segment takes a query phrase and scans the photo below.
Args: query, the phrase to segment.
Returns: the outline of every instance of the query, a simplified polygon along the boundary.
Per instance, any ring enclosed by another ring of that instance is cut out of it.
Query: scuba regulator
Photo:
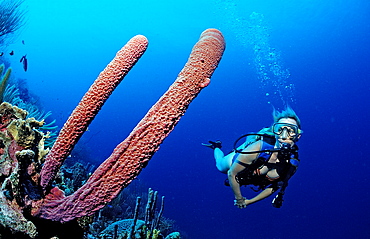
[[[278,152],[278,156],[277,156],[279,160],[285,161],[290,160],[291,155],[293,152],[293,150],[290,144],[286,143],[282,143],[282,144]]]

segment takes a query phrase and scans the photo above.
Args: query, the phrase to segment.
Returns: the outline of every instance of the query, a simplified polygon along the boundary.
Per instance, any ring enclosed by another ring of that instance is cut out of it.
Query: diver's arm
[[[257,153],[255,154],[240,154],[237,159],[237,161],[233,163],[231,167],[228,171],[228,178],[230,185],[235,197],[235,205],[239,207],[239,208],[243,208],[247,205],[245,202],[246,199],[242,196],[239,183],[236,180],[235,176],[240,172],[246,168],[242,165],[237,162],[238,161],[239,161],[245,164],[250,164],[257,158],[258,154]],[[255,142],[247,147],[247,148],[242,151],[246,152],[251,152],[260,150],[261,146],[261,142]]]
[[[244,198],[241,193],[240,186],[235,177],[237,173],[243,170],[244,168],[244,167],[238,164],[234,163],[228,172],[228,178],[230,186],[234,194],[236,200],[240,200]]]
[[[247,205],[252,204],[261,200],[273,194],[273,188],[267,188],[264,190],[255,197],[251,199],[246,199],[245,202]]]

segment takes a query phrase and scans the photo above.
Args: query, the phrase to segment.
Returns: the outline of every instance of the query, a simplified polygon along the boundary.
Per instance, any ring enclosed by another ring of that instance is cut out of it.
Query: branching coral
[[[20,7],[24,0],[4,0],[0,2],[0,43],[4,42],[4,37],[18,30],[24,23],[24,17],[25,11],[22,9]]]

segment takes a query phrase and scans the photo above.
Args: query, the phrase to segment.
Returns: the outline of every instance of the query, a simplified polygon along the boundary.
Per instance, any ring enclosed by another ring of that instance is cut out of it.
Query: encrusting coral
[[[36,200],[40,199],[41,188],[39,186],[39,173],[43,158],[46,154],[43,144],[43,133],[36,129],[41,126],[43,122],[38,122],[32,119],[25,120],[27,112],[4,101],[0,106],[0,178],[2,181],[0,196],[0,225],[9,228],[13,231],[18,232],[23,232],[33,238],[37,235],[36,226],[30,221],[25,218],[23,209],[26,207],[29,200]],[[38,157],[34,156],[37,151]]]
[[[67,196],[58,187],[54,187],[52,183],[61,166],[104,103],[123,78],[135,64],[147,48],[147,39],[143,36],[137,36],[133,38],[123,47],[90,88],[71,115],[61,131],[53,147],[47,155],[44,162],[45,153],[43,146],[44,135],[36,129],[44,124],[35,120],[25,120],[23,112],[7,103],[2,103],[4,110],[0,111],[0,129],[2,144],[1,153],[1,162],[3,185],[0,194],[1,212],[0,217],[5,219],[8,211],[15,213],[10,216],[11,220],[0,221],[2,226],[9,228],[14,232],[21,232],[35,238],[37,234],[35,225],[26,219],[23,214],[30,218],[38,218],[65,223],[80,217],[91,215],[103,207],[118,195],[141,171],[148,163],[163,141],[174,128],[186,111],[189,105],[202,89],[210,83],[210,79],[224,52],[225,42],[221,32],[215,29],[208,29],[202,33],[200,38],[194,47],[186,64],[171,87],[148,112],[124,141],[117,146],[109,158],[104,161],[90,177],[85,184],[71,195]],[[15,220],[21,223],[22,227],[13,225]]]
[[[32,96],[27,96],[29,99],[27,101],[22,99],[20,96],[21,93],[19,88],[18,88],[20,83],[16,83],[18,84],[7,85],[6,89],[3,96],[3,101],[5,101],[9,103],[25,110],[28,112],[27,118],[34,118],[38,121],[45,121],[52,114],[51,111],[46,112],[39,108],[40,107],[30,101],[35,101],[35,99],[32,99]],[[57,134],[55,130],[59,127],[55,125],[56,121],[55,118],[52,122],[44,123],[42,127],[39,128],[43,130],[44,131],[52,131],[51,134],[55,135],[55,139]],[[25,94],[25,92],[22,93]]]
[[[57,131],[56,120],[47,123],[43,122],[51,115],[50,111],[46,112],[46,113],[37,106],[32,99],[32,97],[25,92],[22,92],[23,95],[26,95],[27,100],[22,99],[21,96],[21,89],[19,88],[22,83],[20,82],[9,84],[9,80],[12,70],[11,66],[5,70],[5,65],[1,63],[0,68],[0,76],[1,80],[0,85],[0,103],[7,102],[23,110],[27,111],[27,118],[33,118],[34,121],[42,122],[42,126],[39,127],[40,131],[47,132],[44,143],[46,147],[51,147],[55,140],[57,135]],[[1,75],[5,71],[4,76]]]

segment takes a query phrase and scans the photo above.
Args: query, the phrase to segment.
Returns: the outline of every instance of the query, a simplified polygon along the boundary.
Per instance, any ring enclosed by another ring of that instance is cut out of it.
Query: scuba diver
[[[228,175],[228,179],[225,181],[225,185],[230,186],[235,196],[234,205],[240,208],[245,208],[251,204],[264,199],[280,189],[279,192],[272,202],[274,207],[279,208],[282,206],[284,192],[289,180],[297,170],[299,164],[298,153],[298,147],[296,143],[300,138],[302,133],[300,121],[293,109],[288,106],[284,110],[280,112],[274,109],[273,114],[274,124],[270,127],[264,128],[257,133],[244,135],[235,142],[233,151],[225,156],[221,149],[221,141],[209,141],[209,143],[204,145],[214,150],[214,156],[216,160],[216,166],[219,171]],[[257,187],[256,191],[261,191],[258,195],[250,199],[243,197],[240,187],[244,185],[253,185]],[[247,139],[243,144],[236,148],[239,141],[244,138]]]

